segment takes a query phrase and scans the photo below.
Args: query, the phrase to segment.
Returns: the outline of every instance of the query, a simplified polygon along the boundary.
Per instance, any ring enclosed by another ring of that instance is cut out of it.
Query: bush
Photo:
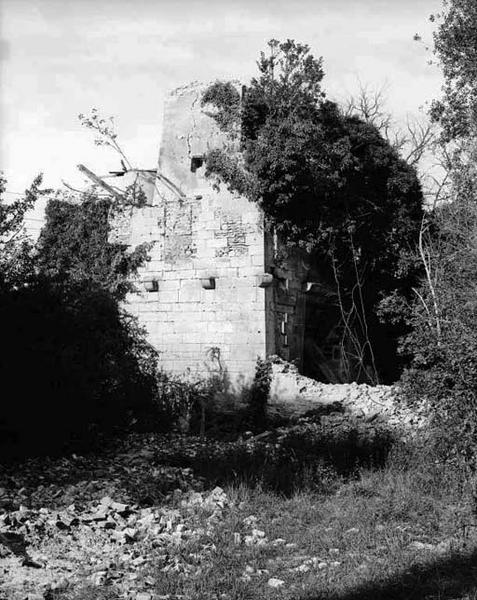
[[[0,376],[4,390],[11,390],[8,397],[5,392],[0,414],[1,441],[5,444],[10,442],[10,451],[20,453],[51,452],[90,443],[94,431],[109,432],[118,427],[127,427],[134,421],[138,426],[155,425],[150,416],[155,412],[155,353],[144,340],[142,332],[133,318],[121,311],[113,298],[106,292],[87,282],[65,285],[55,284],[48,280],[38,280],[30,286],[0,294],[0,328],[2,332],[2,343],[0,351]]]
[[[454,322],[454,329],[444,332],[444,337],[439,344],[429,331],[413,336],[414,343],[420,340],[419,352],[414,356],[413,365],[403,373],[400,384],[401,395],[407,403],[418,404],[425,400],[430,411],[432,440],[441,456],[454,459],[458,457],[470,463],[476,460],[475,450],[477,445],[477,332],[465,328]]]
[[[91,193],[81,197],[81,202],[68,202],[59,195],[48,203],[46,214],[47,219],[36,248],[20,254],[27,269],[0,268],[0,328],[2,332],[2,347],[0,351],[0,375],[5,389],[14,390],[0,408],[0,428],[2,435],[2,451],[16,454],[49,453],[89,445],[98,433],[109,434],[120,428],[155,428],[161,425],[162,415],[156,402],[156,355],[134,317],[126,313],[120,306],[127,293],[133,289],[132,278],[148,255],[144,245],[130,253],[125,245],[109,243],[108,215],[117,207],[110,198],[100,198]],[[24,213],[19,207],[13,221],[17,222]],[[38,184],[30,194],[38,195]],[[9,284],[13,272],[16,280]]]
[[[403,374],[400,385],[402,396],[406,402],[413,404],[425,401],[429,407],[432,424],[434,442],[441,455],[454,460],[466,460],[469,465],[476,462],[477,432],[477,333],[475,290],[475,274],[477,267],[477,254],[475,248],[475,233],[477,229],[477,211],[475,207],[474,174],[462,168],[454,191],[456,196],[453,202],[435,211],[430,222],[423,255],[432,267],[432,277],[422,282],[418,297],[407,318],[412,330],[401,342],[401,350],[410,360],[409,368]]]
[[[242,421],[242,412],[235,395],[229,391],[230,385],[226,371],[212,372],[206,377],[189,374],[177,375],[160,370],[157,376],[158,388],[158,403],[171,426],[185,433],[198,434],[202,437],[209,435],[220,437],[224,434],[236,434],[238,423]]]
[[[246,412],[246,420],[249,427],[255,432],[263,431],[267,426],[267,405],[269,397],[272,372],[272,365],[270,360],[263,360],[257,357],[256,369],[254,379],[249,390],[245,391],[245,396],[247,405]]]

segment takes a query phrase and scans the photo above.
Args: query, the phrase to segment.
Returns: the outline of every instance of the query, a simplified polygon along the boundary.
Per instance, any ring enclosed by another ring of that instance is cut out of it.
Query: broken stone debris
[[[90,570],[89,581],[96,586],[102,586],[114,579],[115,584],[131,580],[138,567],[147,564],[151,549],[200,537],[200,532],[189,527],[186,517],[177,510],[163,507],[145,508],[114,501],[109,497],[103,497],[100,502],[84,510],[78,509],[73,505],[62,511],[47,509],[20,509],[0,516],[0,541],[5,555],[11,558],[9,573],[6,577],[6,584],[13,593],[20,580],[23,587],[42,585],[45,589],[60,590],[83,579],[86,571]],[[221,488],[215,488],[212,492],[201,494],[194,492],[185,496],[182,505],[187,511],[194,510],[206,511],[211,517],[220,513],[230,502]],[[43,571],[43,575],[32,577],[31,570],[33,566]],[[177,564],[169,565],[166,560],[163,570],[177,569]],[[49,551],[49,556],[42,555],[42,551]],[[68,578],[63,575],[64,571],[70,572]],[[44,540],[55,540],[51,545]]]
[[[269,407],[270,413],[285,417],[298,417],[310,411],[321,410],[347,414],[364,420],[369,423],[382,419],[394,427],[408,429],[422,429],[427,423],[425,416],[427,407],[423,405],[412,410],[404,406],[397,399],[399,394],[397,386],[359,384],[355,383],[333,384],[323,383],[301,375],[293,364],[277,359],[272,365],[272,372]]]

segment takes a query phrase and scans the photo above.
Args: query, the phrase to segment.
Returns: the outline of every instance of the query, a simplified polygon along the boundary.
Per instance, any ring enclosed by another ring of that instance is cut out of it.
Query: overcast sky
[[[105,115],[115,116],[120,139],[133,163],[143,168],[153,168],[157,160],[161,128],[163,96],[167,90],[193,80],[213,80],[217,78],[238,78],[246,81],[255,71],[255,60],[270,38],[292,38],[310,45],[315,56],[323,56],[326,75],[323,85],[332,98],[343,98],[357,89],[358,81],[375,86],[386,85],[390,110],[401,120],[438,94],[441,79],[437,67],[428,65],[429,53],[411,38],[417,31],[430,43],[432,29],[427,17],[440,8],[441,0],[133,0],[0,0],[0,113],[1,127],[0,168],[7,175],[9,191],[22,191],[39,171],[44,172],[47,185],[59,186],[62,178],[74,184],[82,180],[74,166],[81,161],[101,174],[120,166],[117,157],[105,149],[94,146],[91,134],[81,129],[77,115],[96,107]]]

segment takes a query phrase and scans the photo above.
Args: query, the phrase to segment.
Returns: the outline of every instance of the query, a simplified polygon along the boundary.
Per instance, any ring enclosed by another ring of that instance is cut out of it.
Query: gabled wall
[[[284,243],[265,227],[263,214],[257,205],[221,186],[218,191],[205,176],[205,165],[201,159],[211,149],[223,146],[226,141],[213,119],[201,109],[200,100],[205,85],[193,84],[173,91],[165,102],[163,134],[157,176],[152,178],[147,172],[137,175],[145,187],[147,206],[128,208],[114,220],[112,238],[134,247],[143,242],[151,243],[150,260],[140,273],[138,292],[129,297],[129,308],[146,328],[151,342],[160,353],[161,365],[165,370],[177,373],[189,371],[203,375],[224,368],[234,383],[249,382],[255,373],[256,358],[276,354],[287,360],[294,360],[300,369],[302,365],[305,310],[305,295],[303,288],[308,272],[301,252],[286,250],[286,258],[277,263],[277,256],[284,254]]]
[[[152,242],[151,259],[141,273],[141,280],[157,280],[158,290],[147,292],[141,282],[138,287],[140,292],[129,297],[129,308],[147,328],[150,341],[161,353],[161,364],[165,370],[181,373],[187,370],[204,374],[210,369],[225,368],[234,382],[250,380],[254,373],[257,356],[264,357],[266,353],[265,314],[265,289],[259,286],[265,267],[265,246],[262,214],[256,205],[222,187],[216,192],[204,175],[205,165],[191,172],[191,159],[204,153],[215,144],[222,145],[223,139],[213,120],[202,112],[199,100],[202,86],[187,86],[172,93],[165,103],[164,127],[159,162],[160,177],[156,178],[152,205],[130,210],[125,219],[129,224],[128,243],[134,246],[145,241]],[[212,279],[216,289],[206,289]],[[123,224],[122,230],[127,231],[127,225]]]

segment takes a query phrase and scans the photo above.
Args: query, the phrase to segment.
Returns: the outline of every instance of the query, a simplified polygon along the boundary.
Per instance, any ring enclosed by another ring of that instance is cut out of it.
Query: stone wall
[[[157,279],[159,290],[148,292],[143,289],[129,299],[129,309],[136,314],[147,329],[150,341],[161,353],[161,364],[166,370],[181,373],[188,369],[203,374],[209,369],[226,368],[233,379],[237,379],[240,375],[253,373],[256,357],[265,355],[265,314],[264,289],[258,287],[256,275],[263,272],[263,239],[258,229],[258,215],[252,211],[239,210],[250,208],[236,199],[222,195],[216,197],[205,196],[199,200],[184,200],[181,207],[174,203],[143,210],[133,218],[133,225],[138,227],[137,242],[144,238],[145,224],[166,232],[151,250],[151,260],[141,274],[142,280]],[[211,279],[215,284],[215,289],[206,289]]]
[[[225,369],[234,383],[248,383],[255,373],[256,358],[276,354],[287,360],[302,361],[305,312],[305,296],[303,290],[306,274],[300,252],[291,252],[277,264],[277,255],[283,255],[284,243],[265,227],[263,214],[257,205],[221,186],[217,189],[205,175],[205,156],[210,149],[224,146],[227,142],[214,121],[199,104],[205,85],[192,84],[173,91],[165,102],[163,135],[157,172],[131,172],[106,182],[110,185],[124,188],[134,180],[143,186],[146,199],[144,207],[126,206],[112,217],[111,239],[134,247],[145,242],[150,244],[150,260],[140,273],[136,292],[128,297],[128,308],[146,328],[150,342],[159,351],[162,369],[179,374],[206,375],[211,371]]]
[[[213,120],[202,112],[199,100],[202,87],[194,85],[174,91],[166,102],[162,144],[152,206],[132,209],[126,219],[129,223],[128,242],[133,247],[142,242],[153,242],[150,260],[140,274],[138,293],[129,296],[129,310],[137,315],[146,328],[151,342],[161,353],[161,366],[171,372],[182,373],[188,370],[203,375],[209,371],[225,368],[234,382],[250,379],[253,375],[257,357],[266,355],[265,289],[259,285],[265,270],[265,240],[262,215],[258,208],[247,200],[222,188],[218,192],[205,177],[205,167],[198,159],[214,144],[221,145],[223,140]],[[145,281],[157,281],[158,291],[145,291]]]
[[[274,275],[273,285],[267,289],[266,298],[267,340],[267,355],[276,355],[287,361],[294,361],[300,371],[302,366],[305,325],[306,287],[307,270],[300,251],[285,248],[284,242],[271,233],[267,233],[266,254],[266,270]],[[277,265],[275,255],[284,256]]]

